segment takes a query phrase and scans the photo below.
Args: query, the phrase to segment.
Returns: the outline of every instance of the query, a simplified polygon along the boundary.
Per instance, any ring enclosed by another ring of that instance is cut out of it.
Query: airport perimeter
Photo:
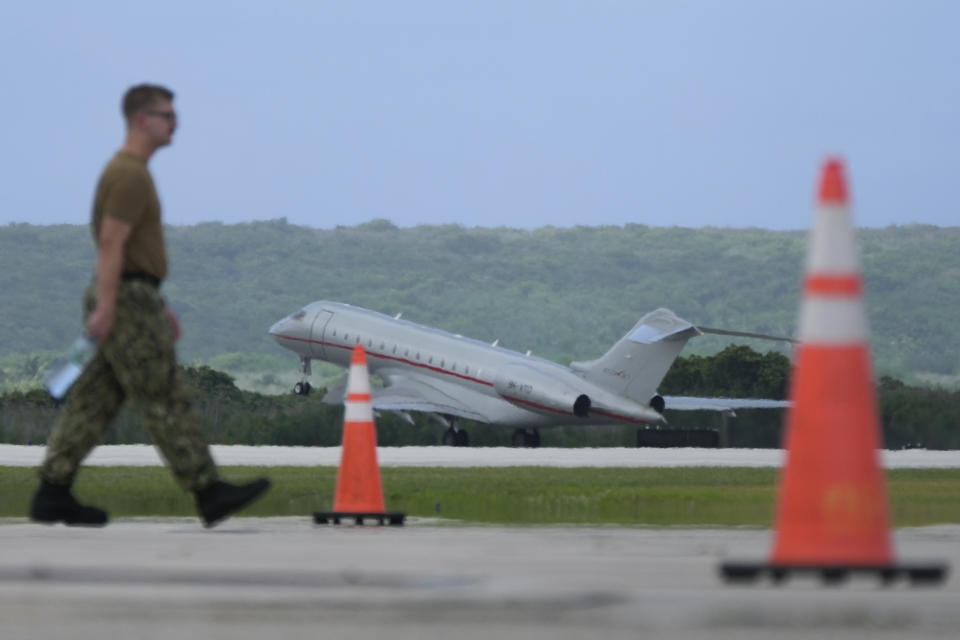
[[[952,573],[940,588],[912,588],[901,582],[882,588],[876,580],[858,576],[841,586],[825,587],[812,578],[793,580],[784,585],[726,586],[717,571],[724,560],[763,560],[769,552],[772,533],[764,527],[700,528],[621,526],[516,526],[468,525],[440,518],[411,518],[405,527],[318,526],[305,517],[236,518],[208,531],[194,518],[122,518],[99,530],[36,525],[21,518],[5,519],[0,526],[0,610],[4,639],[73,637],[81,640],[121,634],[141,638],[296,638],[312,636],[399,637],[635,638],[645,634],[660,638],[952,638],[960,624],[960,584]],[[425,448],[379,449],[381,465],[485,466],[513,465],[637,465],[778,466],[783,453],[775,450],[530,450]],[[906,562],[945,561],[955,568],[960,560],[960,523],[894,530],[898,558]],[[216,447],[213,452],[221,465],[336,464],[339,448],[318,450],[265,447]],[[884,452],[886,467],[960,467],[959,452]],[[160,464],[151,447],[98,447],[89,463],[96,465]],[[0,446],[0,465],[30,466],[41,448]]]
[[[958,581],[952,576],[939,588],[880,587],[876,581],[858,578],[843,586],[826,588],[813,580],[797,580],[786,585],[724,586],[716,570],[722,559],[761,559],[769,546],[770,532],[762,529],[656,529],[633,527],[517,527],[459,526],[416,518],[404,527],[315,526],[308,518],[235,518],[212,530],[203,530],[195,519],[134,519],[112,523],[104,529],[67,529],[7,519],[0,528],[0,612],[4,639],[133,637],[142,638],[213,638],[394,637],[633,638],[645,636],[663,638],[953,638],[960,623]],[[896,531],[896,543],[902,558],[960,561],[960,524]]]
[[[377,447],[377,457],[381,466],[486,467],[525,466],[580,467],[778,467],[782,465],[785,453],[783,449],[623,448],[539,448],[410,446],[406,447]],[[303,447],[212,445],[212,453],[219,466],[336,466],[340,463],[341,447]],[[162,464],[156,449],[150,445],[101,445],[83,463],[92,466],[158,466]],[[880,452],[885,468],[960,468],[960,451],[910,449]],[[44,447],[0,444],[0,466],[37,466],[42,459]]]

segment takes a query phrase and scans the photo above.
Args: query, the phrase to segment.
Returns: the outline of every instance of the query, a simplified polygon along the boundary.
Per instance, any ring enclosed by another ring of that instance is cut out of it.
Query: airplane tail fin
[[[644,315],[633,328],[601,357],[595,360],[571,363],[570,367],[590,382],[610,391],[630,398],[645,405],[649,403],[656,392],[658,386],[689,338],[702,334],[697,327],[677,316],[669,309],[661,308]]]

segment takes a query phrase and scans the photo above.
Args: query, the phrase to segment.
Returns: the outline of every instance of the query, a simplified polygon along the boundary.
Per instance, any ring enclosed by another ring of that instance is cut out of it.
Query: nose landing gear
[[[307,357],[300,357],[300,370],[302,377],[301,381],[295,384],[293,390],[294,394],[306,396],[311,392],[312,387],[306,379],[312,372],[311,363],[311,359]]]
[[[293,388],[294,394],[299,395],[308,395],[312,391],[312,387],[309,382],[303,381],[295,384]]]

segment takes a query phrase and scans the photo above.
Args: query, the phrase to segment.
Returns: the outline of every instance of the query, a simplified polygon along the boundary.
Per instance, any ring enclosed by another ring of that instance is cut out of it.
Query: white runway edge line
[[[552,448],[526,449],[504,448],[463,448],[434,446],[430,447],[378,447],[377,454],[381,467],[502,467],[515,466],[640,468],[713,466],[722,467],[780,467],[784,461],[783,449],[720,449],[588,448],[584,449]],[[339,466],[341,447],[300,447],[213,445],[212,452],[217,464],[223,466]],[[104,445],[96,448],[84,464],[95,466],[160,466],[161,461],[156,450],[151,445]],[[960,451],[913,450],[882,451],[884,468],[960,468]],[[38,466],[44,454],[44,446],[0,444],[0,466]]]

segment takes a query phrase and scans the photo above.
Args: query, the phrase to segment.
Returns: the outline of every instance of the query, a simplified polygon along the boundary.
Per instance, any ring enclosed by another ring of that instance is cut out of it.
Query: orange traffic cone
[[[828,159],[823,168],[815,222],[808,249],[805,282],[799,322],[799,339],[791,379],[791,406],[786,419],[786,461],[780,480],[772,558],[769,564],[726,563],[721,570],[729,580],[751,580],[768,570],[776,582],[793,572],[818,572],[827,583],[843,580],[851,572],[875,572],[887,583],[903,573],[913,582],[935,582],[944,579],[943,566],[902,567],[894,565],[887,492],[878,453],[882,446],[868,335],[858,251],[848,209],[848,200],[843,164],[837,159]]]
[[[354,349],[349,370],[345,406],[341,461],[337,478],[333,512],[314,512],[314,521],[324,525],[331,520],[338,525],[343,518],[354,518],[357,524],[362,524],[365,518],[372,518],[382,525],[386,520],[391,524],[402,524],[405,517],[403,513],[385,513],[381,481],[376,452],[376,436],[369,378],[364,348],[358,344]]]
[[[773,562],[780,563],[878,565],[891,564],[893,556],[889,533],[890,522],[885,481],[878,456],[882,447],[862,291],[862,279],[850,220],[842,164],[832,159],[824,167],[815,224],[809,248],[797,348],[791,382],[792,407],[787,416],[786,433],[787,458],[780,485]]]

